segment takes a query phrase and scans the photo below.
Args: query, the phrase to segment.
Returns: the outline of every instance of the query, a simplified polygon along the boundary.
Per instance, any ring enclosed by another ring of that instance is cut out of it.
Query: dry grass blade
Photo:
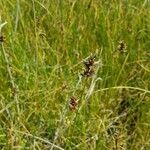
[[[115,86],[117,87],[112,87],[100,89],[94,92],[95,93],[99,92],[106,91],[113,89],[129,89],[136,90],[146,93],[150,94],[150,91],[146,89],[143,89],[138,87],[124,86]]]

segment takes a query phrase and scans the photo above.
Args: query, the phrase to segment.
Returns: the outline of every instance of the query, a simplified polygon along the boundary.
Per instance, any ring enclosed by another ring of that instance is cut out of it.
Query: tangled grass
[[[0,149],[40,149],[81,150],[87,149],[91,150],[95,149],[100,150],[120,150],[124,149],[139,150],[146,150],[150,149],[150,110],[150,82],[149,84],[150,75],[150,4],[149,0],[111,0],[107,1],[101,0],[59,0],[55,1],[45,0],[6,0],[0,2],[0,106]]]

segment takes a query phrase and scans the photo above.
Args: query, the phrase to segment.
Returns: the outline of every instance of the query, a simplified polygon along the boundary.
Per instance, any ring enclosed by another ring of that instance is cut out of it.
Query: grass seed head
[[[127,48],[126,44],[123,40],[119,42],[118,49],[120,52],[126,52],[126,48]]]
[[[84,63],[85,67],[89,69],[89,68],[94,67],[95,63],[95,61],[96,57],[94,56],[95,57],[91,57],[86,61]]]
[[[3,43],[5,41],[5,37],[2,35],[0,35],[0,43]]]
[[[78,102],[76,97],[73,96],[70,98],[69,105],[70,110],[76,110],[77,108]]]
[[[92,57],[91,57],[87,60],[84,62],[85,69],[83,73],[80,75],[84,76],[89,77],[93,75],[95,71],[94,69],[95,67],[95,61],[96,57],[94,56]]]

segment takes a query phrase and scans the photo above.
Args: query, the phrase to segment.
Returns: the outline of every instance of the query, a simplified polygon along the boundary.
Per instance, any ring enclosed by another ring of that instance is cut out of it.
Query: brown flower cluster
[[[84,62],[85,69],[83,73],[81,75],[85,77],[89,77],[93,75],[95,71],[94,72],[95,68],[95,55],[94,57],[90,57],[87,61]]]
[[[70,98],[69,105],[70,110],[76,110],[77,108],[78,102],[76,97],[73,96]]]
[[[119,42],[118,49],[120,52],[126,52],[126,48],[127,48],[126,44],[123,40]]]
[[[95,61],[96,57],[94,56],[89,57],[85,62],[84,60],[84,72],[80,74],[84,77],[88,77],[92,76],[95,72],[95,68],[96,62]],[[78,100],[75,96],[71,96],[69,100],[69,106],[70,110],[75,111],[78,107]]]
[[[0,43],[3,43],[5,41],[5,37],[2,35],[0,35]]]

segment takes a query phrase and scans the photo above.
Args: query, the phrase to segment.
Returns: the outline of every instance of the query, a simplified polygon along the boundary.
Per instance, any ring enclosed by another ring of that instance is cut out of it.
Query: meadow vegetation
[[[150,0],[10,0],[1,0],[0,3],[0,149],[5,150],[9,149],[24,150],[28,149],[43,150],[49,149],[53,150],[57,149],[74,150],[149,150],[150,148],[150,56]]]

